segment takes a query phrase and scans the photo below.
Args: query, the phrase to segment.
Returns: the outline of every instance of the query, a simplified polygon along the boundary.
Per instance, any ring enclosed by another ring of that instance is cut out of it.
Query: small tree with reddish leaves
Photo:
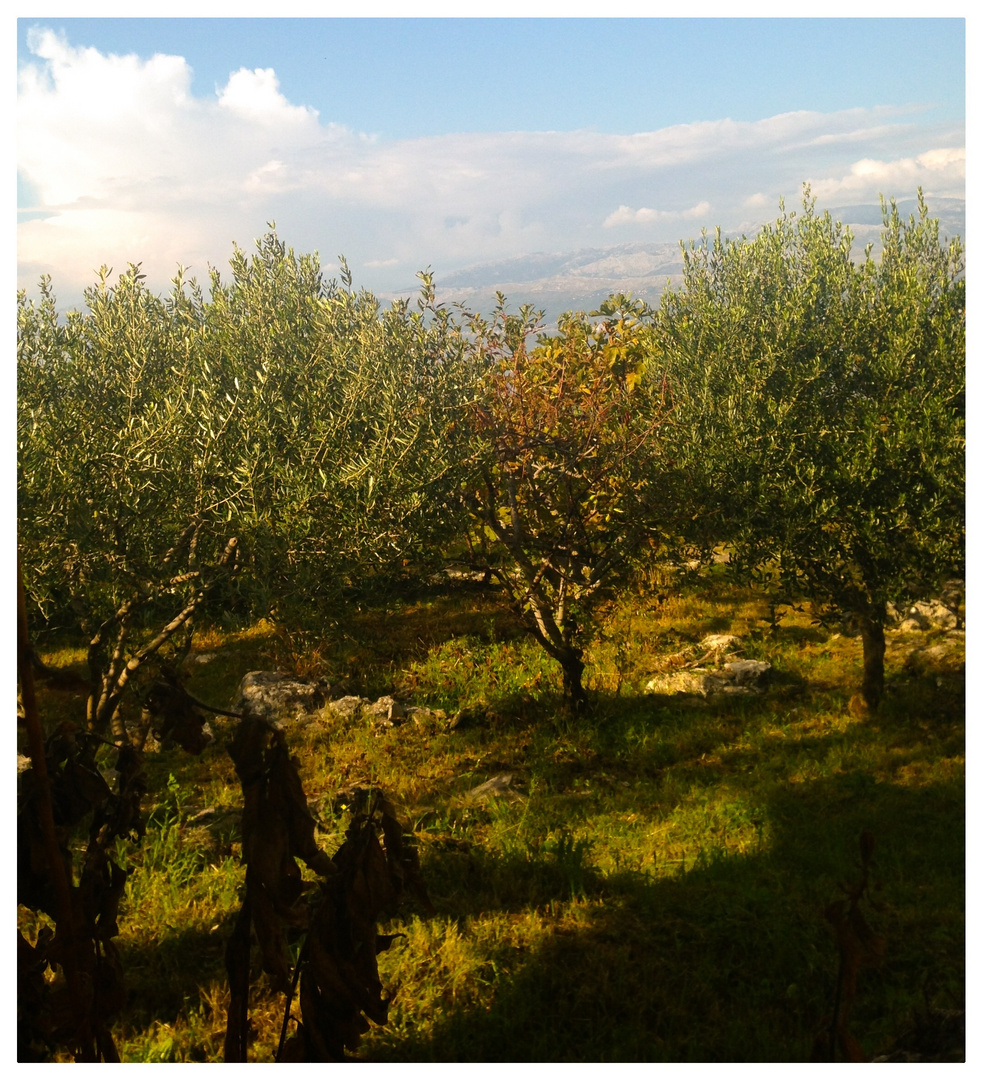
[[[487,364],[472,414],[480,445],[469,493],[473,520],[503,556],[494,571],[533,636],[562,667],[564,695],[578,711],[586,705],[583,653],[595,605],[630,567],[664,506],[659,430],[670,409],[666,386],[645,371],[645,326],[651,313],[644,304],[622,296],[613,297],[589,318],[581,313],[561,318],[557,335],[541,335],[531,350],[525,345],[534,325],[531,309],[523,308],[519,316],[506,316],[502,296],[492,325],[476,324],[476,342]]]

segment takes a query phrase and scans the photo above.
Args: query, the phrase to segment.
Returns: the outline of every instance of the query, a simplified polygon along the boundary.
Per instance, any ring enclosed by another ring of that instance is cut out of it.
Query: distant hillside
[[[563,253],[541,253],[465,268],[438,281],[439,298],[447,303],[462,302],[473,310],[488,312],[496,303],[496,292],[500,291],[510,300],[510,306],[531,303],[545,310],[547,323],[554,323],[561,313],[572,310],[593,310],[613,292],[627,292],[656,305],[667,281],[678,282],[682,268],[679,245],[675,243],[634,243],[601,249],[597,248]]]
[[[554,326],[559,315],[569,310],[592,311],[613,292],[630,293],[656,307],[665,287],[679,285],[682,272],[681,250],[677,242],[637,242],[606,248],[589,248],[572,252],[534,253],[501,261],[469,266],[437,278],[438,299],[446,304],[463,303],[471,310],[487,314],[495,307],[497,291],[505,294],[513,311],[526,302],[544,310],[547,327]],[[861,255],[866,243],[873,242],[876,256],[881,226],[881,209],[875,204],[829,208],[833,217],[850,226],[855,238],[857,255]],[[965,236],[965,201],[954,199],[928,199],[929,211],[939,219],[942,236]],[[905,217],[917,211],[915,199],[899,200],[898,208]],[[392,295],[416,295],[414,287]]]
[[[965,236],[965,201],[960,199],[925,197],[931,216],[939,218],[941,234],[948,237]],[[879,234],[882,221],[880,207],[877,203],[829,208],[832,217],[852,226],[873,226]],[[905,218],[917,212],[917,202],[914,198],[898,200],[898,209]]]

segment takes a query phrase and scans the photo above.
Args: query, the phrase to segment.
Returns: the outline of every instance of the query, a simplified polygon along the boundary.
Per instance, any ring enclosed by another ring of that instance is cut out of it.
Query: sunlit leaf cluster
[[[416,306],[400,301],[384,311],[370,293],[354,290],[343,262],[341,283],[324,280],[317,256],[296,256],[270,232],[250,258],[236,249],[228,282],[212,270],[209,295],[179,274],[168,297],[153,296],[135,265],[110,286],[108,269],[86,296],[86,309],[59,320],[49,282],[38,304],[19,297],[19,479],[21,543],[30,595],[50,614],[71,599],[97,611],[121,604],[135,587],[159,597],[161,563],[188,525],[195,523],[193,550],[187,553],[185,571],[215,559],[231,535],[240,539],[239,601],[260,612],[330,595],[363,572],[389,568],[410,554],[425,551],[447,522],[455,482],[449,470],[455,447],[454,408],[463,390],[464,339],[426,285]]]

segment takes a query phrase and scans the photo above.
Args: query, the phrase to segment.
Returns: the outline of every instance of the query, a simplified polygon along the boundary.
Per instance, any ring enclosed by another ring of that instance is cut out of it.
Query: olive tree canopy
[[[677,390],[676,417],[693,476],[703,478],[694,491],[698,517],[708,533],[731,543],[734,565],[767,571],[788,595],[805,596],[830,609],[855,613],[862,629],[865,659],[863,693],[868,705],[875,708],[883,691],[884,628],[887,602],[906,603],[962,572],[964,535],[965,359],[965,290],[961,241],[944,243],[919,191],[918,214],[903,221],[894,202],[885,206],[880,254],[855,255],[849,231],[817,210],[807,188],[801,214],[786,212],[752,239],[724,240],[719,233],[687,248],[682,288],[664,294],[657,337]]]
[[[228,284],[213,270],[209,299],[180,273],[164,299],[147,291],[138,267],[132,265],[112,286],[107,269],[86,293],[86,310],[59,319],[50,281],[44,279],[39,303],[18,296],[18,495],[19,549],[28,596],[43,614],[83,627],[90,640],[90,723],[101,728],[114,721],[131,674],[189,624],[210,592],[254,615],[296,615],[334,597],[360,575],[386,572],[439,546],[460,513],[461,402],[470,388],[470,354],[458,325],[436,304],[428,273],[416,307],[400,300],[384,311],[370,292],[354,291],[343,260],[341,283],[324,281],[317,256],[294,256],[271,231],[250,258],[236,248]]]

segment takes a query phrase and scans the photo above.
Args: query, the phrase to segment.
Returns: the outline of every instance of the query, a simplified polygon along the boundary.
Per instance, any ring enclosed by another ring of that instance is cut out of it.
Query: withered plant
[[[248,714],[241,723],[229,748],[243,787],[242,858],[246,865],[245,894],[226,953],[230,995],[224,1054],[226,1062],[246,1062],[250,1031],[248,1011],[252,930],[259,944],[263,969],[286,999],[277,1062],[343,1061],[372,1023],[385,1024],[389,1003],[379,979],[376,956],[390,945],[393,937],[377,934],[376,924],[382,912],[392,912],[409,889],[429,908],[414,849],[405,842],[403,830],[390,803],[377,791],[359,789],[352,793],[353,813],[343,844],[332,859],[316,845],[315,824],[302,787],[296,758],[291,758],[283,730]],[[301,859],[319,878],[312,889],[303,879],[296,859]],[[297,962],[291,966],[290,942],[305,937]],[[291,1007],[298,984],[300,991],[300,1019],[293,1017]],[[291,1019],[297,1024],[293,1035],[287,1035]]]

